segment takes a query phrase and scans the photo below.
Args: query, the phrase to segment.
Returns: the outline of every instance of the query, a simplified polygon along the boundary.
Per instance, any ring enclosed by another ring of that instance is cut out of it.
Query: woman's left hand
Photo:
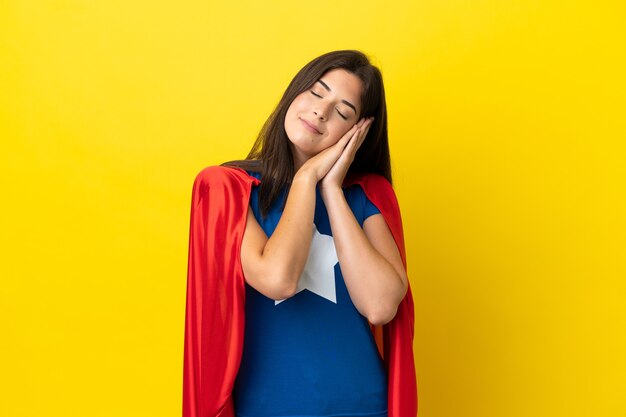
[[[371,117],[366,119],[361,119],[357,125],[357,130],[344,149],[341,155],[328,172],[319,182],[320,191],[329,190],[333,188],[337,188],[341,189],[344,179],[350,165],[353,161],[356,153],[358,149],[364,140],[372,123],[374,118]]]

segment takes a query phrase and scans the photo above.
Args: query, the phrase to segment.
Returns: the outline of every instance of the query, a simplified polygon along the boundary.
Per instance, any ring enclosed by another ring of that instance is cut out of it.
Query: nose
[[[327,120],[326,119],[326,109],[316,109],[318,110],[314,110],[314,114],[318,117],[323,121]]]
[[[329,111],[332,111],[332,106],[333,104],[329,101],[324,100],[320,100],[314,105],[313,110],[314,114],[323,121],[327,120],[327,116]]]

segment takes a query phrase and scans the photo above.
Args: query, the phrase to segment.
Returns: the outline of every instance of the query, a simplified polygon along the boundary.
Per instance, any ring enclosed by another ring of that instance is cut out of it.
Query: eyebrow
[[[342,99],[341,102],[347,105],[352,108],[355,114],[356,114],[356,109],[354,105],[346,100]],[[331,91],[330,87],[320,79],[317,80],[317,81],[322,84],[324,88],[328,91]]]

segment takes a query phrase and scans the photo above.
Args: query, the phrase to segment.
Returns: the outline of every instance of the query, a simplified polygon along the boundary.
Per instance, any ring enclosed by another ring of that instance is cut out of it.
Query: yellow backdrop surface
[[[0,416],[177,416],[181,411],[184,313],[191,186],[196,174],[206,166],[244,157],[261,127],[296,72],[312,58],[335,49],[361,49],[382,69],[386,85],[394,181],[403,216],[410,278],[415,304],[415,353],[421,417],[626,416],[626,306],[626,300],[625,3],[621,1],[361,1],[277,2],[12,0],[0,3],[0,176],[2,180],[0,291]]]

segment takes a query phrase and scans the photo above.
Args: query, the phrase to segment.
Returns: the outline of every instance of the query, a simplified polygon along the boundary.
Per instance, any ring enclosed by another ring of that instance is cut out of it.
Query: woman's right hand
[[[328,172],[339,158],[352,137],[356,134],[359,127],[356,123],[337,143],[323,150],[316,155],[308,159],[300,168],[296,174],[298,176],[310,176],[317,184]]]

